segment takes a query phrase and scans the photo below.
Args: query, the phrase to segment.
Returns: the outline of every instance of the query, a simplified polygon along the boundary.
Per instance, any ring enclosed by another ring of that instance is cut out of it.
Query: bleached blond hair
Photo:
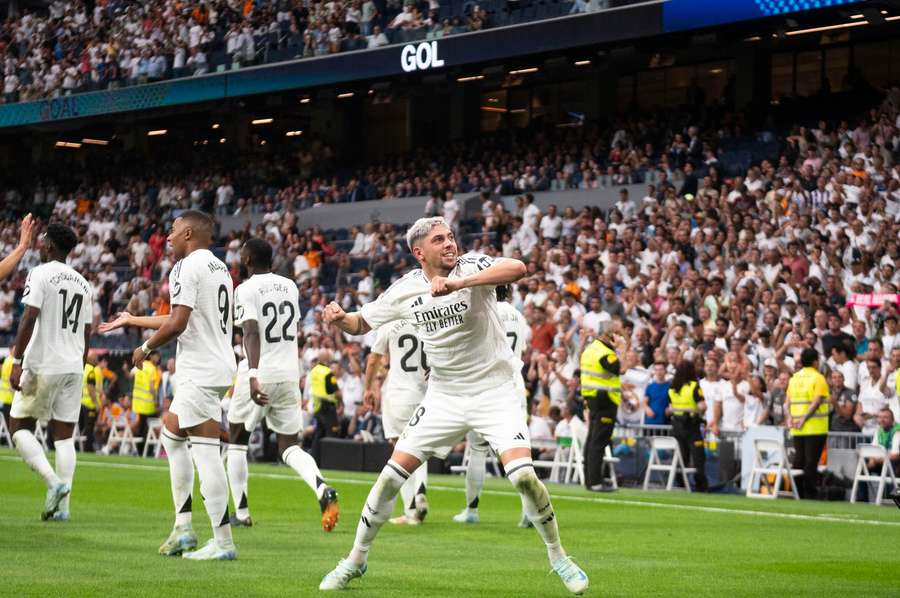
[[[434,227],[442,225],[449,228],[449,226],[443,217],[424,217],[419,219],[409,227],[406,233],[406,239],[408,246],[411,252],[415,243],[426,237]]]

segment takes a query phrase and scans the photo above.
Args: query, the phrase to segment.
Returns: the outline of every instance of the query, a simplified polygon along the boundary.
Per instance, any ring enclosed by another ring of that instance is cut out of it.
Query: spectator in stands
[[[885,407],[879,410],[877,418],[878,426],[874,442],[888,451],[889,458],[896,474],[900,465],[900,424],[895,423],[894,415],[889,408]],[[869,459],[867,465],[870,471],[879,472],[883,462],[879,459]]]
[[[644,399],[642,402],[642,407],[644,415],[643,423],[647,425],[664,425],[667,421],[667,409],[670,403],[668,393],[670,386],[670,382],[667,378],[666,364],[662,362],[657,362],[653,364],[653,378],[647,386],[644,392]]]
[[[839,370],[835,369],[830,372],[829,380],[831,409],[830,430],[841,432],[860,432],[860,426],[856,423],[858,404],[855,394],[844,385],[844,374]]]

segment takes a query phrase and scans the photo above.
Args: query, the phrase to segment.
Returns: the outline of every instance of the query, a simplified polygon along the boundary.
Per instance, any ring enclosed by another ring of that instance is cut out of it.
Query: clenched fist
[[[332,324],[343,320],[347,314],[340,305],[333,301],[325,307],[323,314],[323,319],[326,324]]]
[[[431,282],[431,292],[433,297],[444,296],[461,289],[462,288],[461,279],[451,279],[444,277],[434,277]]]

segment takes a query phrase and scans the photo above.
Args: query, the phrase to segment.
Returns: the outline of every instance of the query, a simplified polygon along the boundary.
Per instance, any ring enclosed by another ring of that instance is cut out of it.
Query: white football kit
[[[175,265],[169,277],[172,308],[181,304],[192,309],[185,331],[178,337],[176,353],[176,366],[178,381],[170,410],[178,416],[181,429],[196,426],[208,420],[221,421],[221,399],[231,384],[236,371],[236,361],[232,346],[233,316],[233,294],[232,281],[226,266],[208,250],[202,249],[191,253]]]
[[[22,390],[14,395],[10,415],[16,418],[33,418],[42,421],[51,420],[73,423],[78,421],[82,394],[85,342],[85,328],[91,326],[93,301],[91,287],[82,276],[70,267],[55,260],[38,266],[29,272],[21,302],[25,305],[36,308],[40,311],[29,343],[23,355],[21,386]]]
[[[251,433],[265,416],[269,429],[279,434],[297,435],[302,427],[299,381],[300,377],[297,342],[297,335],[302,323],[299,305],[299,294],[296,284],[290,279],[271,273],[253,275],[235,290],[235,325],[240,326],[251,320],[256,321],[259,329],[260,351],[258,366],[258,377],[263,391],[268,397],[268,405],[259,406],[250,399],[248,359],[241,360],[228,415],[228,422],[242,425]]]
[[[417,407],[423,400],[427,388],[426,371],[428,366],[422,343],[418,338],[416,329],[407,320],[399,320],[378,329],[372,352],[379,355],[390,354],[390,365],[387,376],[382,388],[382,419],[386,439],[398,438]]]
[[[414,411],[396,446],[397,450],[408,453],[423,461],[460,439],[470,430],[478,431],[499,454],[513,448],[530,448],[528,428],[521,406],[521,396],[516,386],[515,375],[521,368],[521,361],[512,353],[498,314],[494,286],[482,286],[463,289],[441,297],[431,297],[431,284],[420,269],[407,274],[391,286],[375,301],[361,307],[362,318],[374,329],[397,320],[407,320],[415,327],[428,359],[430,370],[428,386],[424,400]],[[491,257],[467,253],[460,258],[448,278],[462,278],[489,267],[493,262]]]

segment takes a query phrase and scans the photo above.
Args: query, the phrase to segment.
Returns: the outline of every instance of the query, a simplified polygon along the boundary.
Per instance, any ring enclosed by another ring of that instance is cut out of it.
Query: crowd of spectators
[[[803,348],[816,348],[831,387],[831,430],[876,433],[888,417],[900,419],[896,380],[900,364],[898,315],[900,246],[900,92],[894,90],[875,108],[851,120],[792,127],[779,141],[777,153],[738,174],[717,158],[716,145],[727,129],[687,123],[656,136],[643,121],[563,132],[570,144],[538,136],[526,147],[474,149],[432,164],[421,184],[435,194],[426,211],[444,216],[460,233],[462,249],[523,259],[529,271],[510,299],[532,325],[524,372],[533,406],[532,430],[535,440],[551,440],[578,423],[578,358],[585,344],[609,321],[630,340],[622,356],[624,396],[618,419],[623,423],[665,424],[668,383],[682,359],[694,361],[708,402],[707,429],[715,437],[726,437],[760,424],[783,425],[785,389]],[[275,271],[297,281],[304,302],[301,356],[307,367],[324,352],[339,369],[346,436],[379,437],[378,402],[361,400],[361,363],[373,337],[351,338],[323,325],[321,311],[332,298],[349,310],[370,301],[413,264],[397,226],[372,223],[353,228],[339,239],[317,228],[299,226],[303,204],[286,187],[263,196],[268,210],[259,226],[225,234],[219,248],[237,281],[240,242],[251,235],[264,237],[276,247]],[[81,240],[71,259],[95,287],[95,321],[122,309],[145,314],[169,313],[166,275],[173,264],[165,249],[165,221],[180,208],[219,206],[226,214],[243,199],[227,178],[208,179],[192,190],[181,181],[159,186],[105,187],[94,196],[44,195],[56,218],[78,226]],[[656,174],[644,193],[634,197],[624,190],[612,208],[557,209],[550,194],[532,194],[561,177],[567,188],[594,163],[617,163],[616,174],[629,164]],[[10,323],[23,273],[38,261],[33,250],[23,260],[19,276],[0,293],[0,323]],[[475,219],[464,220],[454,193],[481,192],[482,208]],[[0,248],[4,253],[17,241],[12,221],[0,228]],[[393,181],[407,180],[416,170],[390,172],[374,167],[367,170]],[[507,210],[501,194],[520,191],[513,209]],[[408,164],[429,164],[426,154],[410,158]]]
[[[46,11],[30,12],[26,9],[0,26],[0,64],[2,68],[2,103],[11,103],[150,82],[289,59],[379,47],[395,42],[440,38],[459,33],[487,29],[493,25],[493,16],[475,2],[459,3],[459,14],[451,14],[450,4],[432,0],[198,0],[166,0],[145,3],[135,0],[52,0]]]

